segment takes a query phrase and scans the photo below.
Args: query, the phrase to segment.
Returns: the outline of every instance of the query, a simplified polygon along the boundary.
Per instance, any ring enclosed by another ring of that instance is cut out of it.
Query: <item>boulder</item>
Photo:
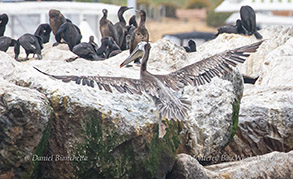
[[[45,95],[33,89],[21,87],[0,79],[0,178],[24,178],[29,177],[38,165],[38,161],[31,160],[34,155],[43,155],[48,145],[48,135],[50,131],[50,122],[53,115],[53,111],[48,100]]]
[[[225,150],[225,155],[233,156],[236,155],[245,157],[265,154],[274,151],[280,151],[287,152],[293,149],[292,141],[293,139],[293,131],[291,130],[293,126],[293,115],[292,111],[293,107],[293,91],[293,80],[292,76],[293,72],[292,68],[293,56],[293,27],[272,26],[259,32],[265,36],[264,38],[269,42],[263,47],[263,51],[259,51],[254,54],[254,59],[258,59],[251,65],[245,65],[245,70],[258,72],[259,79],[255,85],[245,85],[244,90],[244,95],[242,99],[239,117],[239,127],[235,137]],[[265,54],[263,59],[261,54],[258,58],[257,53]]]
[[[162,120],[152,100],[146,95],[137,95],[121,94],[114,90],[113,93],[101,91],[97,88],[92,88],[74,84],[74,82],[66,83],[51,78],[36,71],[33,67],[34,66],[48,73],[58,75],[85,75],[118,76],[133,78],[139,78],[139,67],[134,65],[133,68],[119,68],[120,63],[127,57],[129,52],[125,51],[115,57],[102,61],[89,61],[79,58],[71,63],[64,61],[75,55],[60,47],[45,46],[43,60],[31,60],[23,62],[17,62],[6,54],[0,51],[0,71],[1,77],[6,83],[20,86],[41,93],[49,103],[49,107],[53,110],[53,117],[48,142],[48,146],[43,154],[36,158],[39,163],[30,174],[26,174],[32,177],[39,177],[58,178],[61,173],[64,178],[86,177],[125,178],[164,178],[167,172],[171,170],[175,159],[176,152],[183,151],[202,157],[218,155],[221,149],[228,144],[235,132],[238,116],[240,100],[243,88],[242,79],[236,68],[233,74],[227,74],[223,79],[217,78],[213,79],[211,83],[200,87],[187,87],[178,94],[191,99],[192,105],[188,118],[184,121],[170,120]],[[148,70],[153,73],[164,74],[199,60],[211,51],[202,51],[195,54],[186,54],[184,49],[166,40],[160,40],[153,44]],[[241,45],[233,44],[229,48],[235,48]]]
[[[245,85],[244,95],[242,99],[239,117],[239,122],[238,129],[234,138],[225,150],[225,155],[233,156],[238,155],[244,157],[260,155],[274,151],[280,151],[287,152],[293,149],[293,130],[292,132],[293,124],[293,87],[271,87],[261,86]]]
[[[293,171],[293,151],[287,153],[279,152],[273,152],[269,154],[261,155],[253,157],[245,158],[238,158],[238,156],[234,156],[237,161],[231,162],[226,162],[203,167],[199,163],[196,159],[188,155],[184,154],[178,154],[174,165],[172,171],[167,175],[166,179],[189,179],[198,178],[209,179],[240,178],[252,179],[257,178],[292,178],[293,176],[292,169]],[[228,156],[223,156],[221,157],[227,161],[231,160],[233,159],[225,158]]]
[[[246,158],[242,160],[234,162],[230,162],[219,164],[204,167],[205,169],[214,173],[217,173],[220,177],[225,178],[244,178],[248,179],[257,178],[292,178],[293,176],[292,169],[293,171],[293,151],[287,153],[279,152],[273,152],[268,154],[256,156],[254,157]]]

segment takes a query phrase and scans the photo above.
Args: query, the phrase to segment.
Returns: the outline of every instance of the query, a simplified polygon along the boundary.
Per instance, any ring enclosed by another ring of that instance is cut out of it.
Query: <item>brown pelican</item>
[[[4,51],[5,52],[7,51],[9,47],[17,45],[16,44],[16,40],[13,39],[9,37],[5,36],[1,36],[0,39],[0,51]]]
[[[129,9],[132,9],[132,7],[123,6],[118,10],[118,14],[119,22],[115,23],[115,25],[114,26],[117,31],[117,32],[119,38],[119,42],[118,44],[121,50],[126,50],[126,43],[125,38],[127,33],[126,22],[123,16],[124,12]]]
[[[18,60],[18,58],[20,51],[20,45],[25,49],[26,55],[26,60],[28,60],[28,57],[30,53],[37,54],[39,60],[43,59],[42,58],[41,51],[43,48],[42,42],[42,38],[41,37],[30,34],[27,33],[27,34],[22,35],[16,42],[16,44],[14,48],[15,55],[15,59]]]
[[[46,23],[42,24],[40,24],[34,34],[35,35],[42,37],[43,43],[43,44],[49,42],[50,37],[51,29],[50,25]]]
[[[0,15],[0,36],[3,36],[5,31],[6,27],[7,24],[9,19],[7,14],[5,13],[4,13]]]
[[[249,35],[250,35],[254,34],[257,39],[262,39],[262,38],[261,34],[258,33],[256,27],[256,18],[255,13],[252,7],[248,6],[242,6],[240,10],[240,14],[243,27],[244,27],[248,34]]]
[[[62,24],[66,22],[66,20],[62,13],[58,10],[52,9],[49,11],[49,23],[52,31],[55,36],[59,28]]]
[[[64,82],[74,81],[78,84],[83,83],[81,84],[93,87],[95,82],[101,91],[103,89],[111,93],[114,87],[119,93],[141,94],[144,92],[151,96],[154,100],[156,106],[161,114],[168,119],[175,118],[175,119],[184,120],[187,115],[187,111],[191,103],[184,98],[179,98],[174,91],[177,91],[187,85],[194,85],[196,86],[211,82],[211,78],[216,76],[221,77],[224,73],[232,70],[230,66],[236,66],[236,62],[242,63],[246,60],[240,57],[247,57],[256,50],[263,41],[261,41],[253,44],[220,53],[204,59],[200,61],[184,67],[174,72],[172,72],[166,75],[154,75],[147,71],[147,63],[151,47],[148,42],[140,42],[137,47],[133,52],[121,65],[121,67],[129,63],[138,57],[142,57],[142,62],[140,70],[140,79],[133,79],[121,77],[90,76],[60,76],[48,74],[37,69],[39,71],[44,74],[63,81]]]
[[[141,10],[139,11],[140,17],[140,21],[139,25],[135,30],[131,38],[130,45],[130,55],[134,49],[135,49],[139,42],[143,41],[148,42],[149,40],[149,35],[148,31],[145,26],[146,19],[146,15],[145,11]],[[139,60],[137,59],[135,59],[135,63],[139,62]]]
[[[112,37],[118,45],[119,43],[119,39],[117,31],[114,26],[112,22],[111,21],[107,19],[108,12],[107,9],[103,9],[102,12],[103,12],[103,16],[100,20],[99,22],[100,24],[100,30],[102,38],[105,37]]]
[[[188,43],[188,48],[186,45],[184,48],[186,52],[196,52],[196,44],[193,40],[189,40]]]

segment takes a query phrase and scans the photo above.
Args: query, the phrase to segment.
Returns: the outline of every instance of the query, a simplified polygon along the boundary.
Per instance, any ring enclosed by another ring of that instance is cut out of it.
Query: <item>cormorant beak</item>
[[[127,9],[125,10],[133,9],[133,7],[127,7]]]
[[[139,58],[143,57],[144,53],[144,45],[147,43],[145,42],[143,43],[139,43],[135,49],[127,58],[124,62],[120,64],[120,68],[128,64],[138,58]]]

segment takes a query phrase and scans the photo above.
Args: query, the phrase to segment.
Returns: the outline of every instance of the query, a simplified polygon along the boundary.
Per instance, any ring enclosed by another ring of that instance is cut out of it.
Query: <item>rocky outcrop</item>
[[[264,52],[260,51],[254,55],[254,59],[258,59],[252,65],[246,64],[245,69],[252,72],[258,72],[259,79],[255,85],[245,85],[244,90],[244,95],[242,99],[239,118],[239,127],[235,137],[225,150],[225,155],[235,156],[236,155],[245,157],[265,154],[274,151],[280,151],[287,152],[293,149],[292,141],[293,139],[293,131],[291,130],[293,126],[293,115],[292,111],[293,107],[293,80],[292,76],[293,72],[292,68],[293,54],[293,28],[277,26],[273,26],[260,32],[264,35],[268,42],[264,49]],[[260,57],[257,57],[258,53]]]
[[[185,179],[202,178],[207,179],[211,178],[215,179],[234,178],[244,178],[248,179],[257,178],[292,178],[293,176],[292,169],[293,171],[293,153],[292,151],[288,153],[277,152],[273,152],[265,155],[247,158],[236,162],[229,162],[203,167],[199,164],[197,160],[186,154],[181,154],[177,155],[177,159],[175,162],[172,172],[168,174],[167,179]]]
[[[292,168],[293,170],[293,153],[292,151],[288,153],[274,152],[264,155],[252,157],[236,162],[230,162],[204,167],[208,170],[216,173],[223,178],[248,178],[246,179],[255,178],[293,178]]]
[[[282,151],[287,152],[293,149],[293,130],[292,132],[293,124],[293,113],[292,115],[293,107],[293,87],[273,87],[271,88],[259,86],[245,86],[245,90],[240,109],[239,122],[238,129],[235,137],[225,150],[226,155],[234,156],[237,155],[245,157],[260,155],[274,151]]]
[[[0,172],[0,178],[22,178],[29,177],[37,166],[39,162],[31,160],[34,155],[43,155],[48,145],[48,139],[50,131],[50,126],[53,114],[53,111],[48,100],[47,100],[46,96],[36,90],[18,86],[3,80],[0,80]]]
[[[238,118],[239,102],[242,95],[243,86],[242,81],[238,72],[228,75],[223,79],[216,78],[209,84],[198,88],[194,87],[188,87],[179,94],[192,100],[192,108],[189,112],[189,118],[184,121],[170,120],[161,121],[160,116],[152,100],[147,95],[137,95],[121,94],[114,90],[113,93],[101,91],[97,88],[91,88],[77,85],[73,83],[64,83],[44,75],[35,70],[33,66],[51,74],[60,74],[120,76],[134,78],[139,78],[139,67],[127,68],[119,68],[120,63],[129,55],[127,50],[112,58],[98,62],[84,60],[79,58],[69,63],[64,60],[75,56],[61,45],[56,47],[45,46],[43,53],[43,60],[31,60],[23,62],[17,62],[6,54],[0,52],[0,71],[1,77],[5,83],[18,86],[42,94],[53,114],[50,120],[50,131],[44,139],[48,146],[44,149],[42,154],[37,154],[32,151],[27,163],[34,166],[27,169],[26,176],[37,177],[59,178],[61,173],[64,178],[88,177],[123,178],[164,178],[167,172],[171,170],[175,159],[176,151],[183,151],[205,156],[217,155],[222,148],[229,142],[235,131],[235,122]],[[200,59],[199,57],[194,58],[185,53],[184,49],[164,39],[153,44],[148,70],[154,73],[167,73]],[[35,150],[36,146],[43,144],[34,139],[35,145],[31,148]],[[28,101],[32,99],[24,94]],[[33,165],[34,161],[38,161],[38,165]],[[1,170],[1,174],[5,171]]]

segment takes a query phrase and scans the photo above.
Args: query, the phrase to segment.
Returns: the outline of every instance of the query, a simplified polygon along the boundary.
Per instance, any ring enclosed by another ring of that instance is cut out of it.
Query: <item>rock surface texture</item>
[[[191,179],[195,178],[206,179],[214,179],[237,178],[244,178],[248,179],[259,178],[288,178],[288,179],[293,177],[293,153],[292,151],[288,153],[278,152],[273,152],[269,154],[247,158],[239,161],[233,162],[228,162],[204,167],[199,164],[197,160],[190,156],[185,154],[178,154],[172,172],[168,174],[167,179]]]

